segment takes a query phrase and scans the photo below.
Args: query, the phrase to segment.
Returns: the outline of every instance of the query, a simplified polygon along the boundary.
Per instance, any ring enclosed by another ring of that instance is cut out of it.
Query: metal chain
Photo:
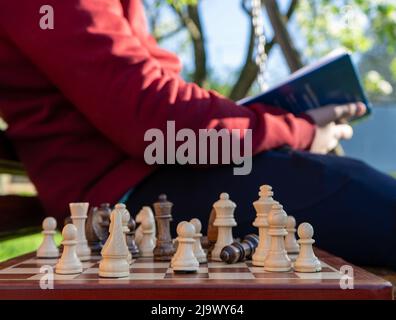
[[[255,58],[255,62],[259,69],[257,79],[258,84],[262,92],[269,88],[268,87],[267,82],[267,67],[268,57],[265,50],[266,42],[266,38],[264,30],[264,23],[262,11],[261,6],[261,0],[251,0],[251,6],[252,22],[254,29],[255,41],[256,53]]]

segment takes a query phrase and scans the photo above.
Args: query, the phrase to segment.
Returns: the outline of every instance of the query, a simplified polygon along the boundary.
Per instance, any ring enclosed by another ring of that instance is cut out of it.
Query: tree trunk
[[[291,72],[293,72],[301,68],[303,64],[301,60],[300,55],[295,47],[290,35],[287,29],[287,22],[285,18],[280,11],[276,0],[264,0],[264,4],[269,18],[272,26],[274,30],[275,38],[276,42],[280,45]]]
[[[189,17],[194,24],[196,32],[190,32],[191,37],[193,44],[194,51],[195,69],[194,77],[193,81],[199,85],[204,86],[207,76],[207,60],[205,46],[205,39],[198,8],[198,5],[189,5],[187,10]]]

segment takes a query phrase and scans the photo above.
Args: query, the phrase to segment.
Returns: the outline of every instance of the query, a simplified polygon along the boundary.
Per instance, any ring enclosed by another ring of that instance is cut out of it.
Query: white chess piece
[[[268,232],[271,238],[271,246],[269,251],[264,261],[264,270],[274,272],[286,272],[291,270],[292,265],[290,260],[285,249],[285,245],[284,238],[287,234],[286,228],[287,219],[287,215],[282,206],[277,201],[273,205],[268,217],[269,228]]]
[[[195,218],[190,220],[190,223],[194,225],[195,231],[194,237],[195,241],[193,248],[193,251],[195,256],[199,262],[200,263],[206,263],[207,261],[207,257],[205,252],[202,247],[201,243],[202,233],[201,234],[202,225],[199,219]]]
[[[233,243],[232,227],[236,226],[237,224],[234,218],[234,211],[237,205],[229,199],[229,195],[226,193],[222,193],[219,200],[215,202],[213,206],[216,211],[216,218],[213,224],[214,226],[218,227],[218,235],[217,240],[213,249],[211,253],[211,259],[214,261],[222,261],[220,257],[221,251],[224,247]]]
[[[89,205],[90,204],[85,202],[83,203],[70,203],[69,205],[71,214],[71,218],[73,222],[77,229],[77,255],[81,261],[87,261],[90,259],[91,251],[88,245],[85,232],[85,225],[87,217],[87,213]]]
[[[140,242],[139,249],[140,253],[142,257],[153,257],[153,252],[156,245],[155,237],[153,235],[154,230],[152,226],[153,222],[150,216],[144,216],[142,220],[140,225],[142,229],[142,238]]]
[[[149,219],[152,225],[152,235],[154,243],[156,243],[156,226],[155,221],[154,214],[152,210],[149,206],[144,206],[139,212],[136,216],[136,220],[135,218],[136,223],[141,224],[141,222],[145,219]],[[143,237],[143,229],[141,225],[139,225],[135,233],[135,241],[140,250],[140,243]]]
[[[270,249],[270,245],[271,239],[268,233],[268,215],[274,203],[272,187],[268,185],[261,185],[259,193],[259,199],[253,203],[256,213],[256,218],[252,224],[259,229],[259,243],[252,257],[252,264],[255,266],[264,266],[264,260]]]
[[[171,261],[171,267],[174,272],[197,272],[199,268],[199,263],[193,252],[193,247],[195,242],[194,235],[196,234],[194,225],[188,222],[184,221],[179,223],[177,228],[178,242],[178,247],[176,252],[174,256]]]
[[[121,203],[119,203],[115,205],[115,209],[118,210],[120,210],[122,213],[122,217],[123,231],[125,236],[126,246],[127,244],[127,233],[130,231],[128,225],[130,218],[130,214],[128,210],[126,209],[126,205]],[[127,253],[127,260],[129,264],[132,264],[132,255],[128,248]]]
[[[126,243],[125,235],[123,231],[122,219],[123,217],[123,211],[115,209],[111,212],[110,219],[110,223],[109,236],[106,242],[101,251],[102,257],[99,266],[99,277],[115,278],[128,277],[129,275],[129,264],[127,260],[127,253],[128,249]]]
[[[63,228],[62,233],[63,240],[62,242],[63,248],[63,252],[61,257],[57,263],[55,267],[55,273],[60,274],[75,274],[82,273],[83,268],[80,260],[77,255],[76,248],[77,250],[77,228],[72,224],[68,224]]]
[[[286,230],[288,233],[285,237],[285,248],[288,254],[296,254],[298,253],[300,249],[295,236],[296,230],[296,221],[294,217],[293,216],[289,216],[288,215],[287,220]]]
[[[301,223],[298,228],[298,234],[299,238],[298,242],[300,245],[300,252],[294,264],[294,268],[296,272],[308,273],[313,272],[317,272],[321,271],[321,264],[319,260],[315,255],[312,247],[315,240],[312,239],[314,232],[312,225],[308,223]]]
[[[42,232],[43,236],[43,240],[39,248],[38,249],[36,254],[38,258],[55,258],[59,257],[59,250],[56,245],[54,238],[54,236],[56,232],[57,223],[54,217],[48,217],[43,220],[42,226],[43,230]]]

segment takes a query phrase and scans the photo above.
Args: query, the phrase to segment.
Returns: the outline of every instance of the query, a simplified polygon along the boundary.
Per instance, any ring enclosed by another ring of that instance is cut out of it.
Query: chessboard
[[[203,299],[207,300],[224,299],[383,299],[392,299],[392,285],[383,279],[319,249],[314,250],[320,260],[322,267],[322,271],[316,273],[278,272],[267,272],[261,267],[256,267],[249,261],[232,264],[226,264],[222,262],[209,262],[201,264],[197,273],[189,273],[177,274],[172,271],[169,262],[157,262],[150,258],[136,258],[131,265],[129,278],[99,278],[98,272],[100,256],[91,256],[90,260],[83,263],[83,273],[73,275],[62,275],[50,273],[58,259],[37,259],[34,253],[19,257],[0,264],[0,299],[161,299]],[[341,272],[343,266],[349,266],[354,273],[345,273]],[[347,282],[353,285],[346,288],[340,284]],[[49,285],[49,280],[53,275],[53,289]]]

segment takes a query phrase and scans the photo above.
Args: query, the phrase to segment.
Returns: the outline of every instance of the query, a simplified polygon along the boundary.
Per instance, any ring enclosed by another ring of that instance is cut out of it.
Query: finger
[[[336,125],[333,130],[334,130],[334,134],[336,138],[336,139],[340,140],[341,139],[348,140],[352,138],[353,134],[353,129],[350,125],[344,124],[338,124],[340,125]]]
[[[365,104],[361,102],[356,102],[358,103],[352,103],[336,106],[334,108],[334,112],[336,117],[336,121],[344,120],[348,120],[351,118],[364,115],[367,111],[366,105]]]
[[[320,126],[324,126],[331,122],[336,122],[338,123],[347,122],[346,120],[352,117],[362,114],[366,113],[366,108],[364,104],[358,103],[349,103],[351,104],[337,105],[338,106],[331,105],[314,109],[308,110],[307,114],[311,116],[316,124]]]

